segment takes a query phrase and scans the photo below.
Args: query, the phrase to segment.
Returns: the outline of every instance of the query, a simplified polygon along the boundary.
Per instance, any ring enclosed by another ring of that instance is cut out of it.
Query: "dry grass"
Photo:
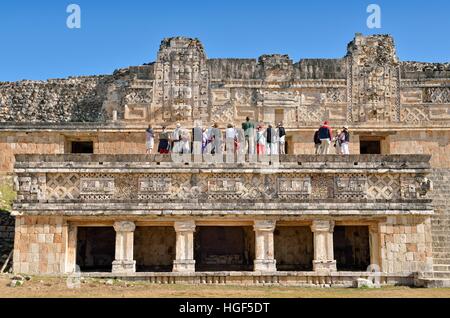
[[[97,280],[91,279],[84,281],[78,289],[68,289],[65,278],[47,278],[33,277],[30,281],[26,281],[22,287],[8,287],[11,281],[9,276],[0,276],[0,298],[7,298],[408,298],[450,298],[450,289],[425,289],[402,287],[390,287],[379,289],[355,289],[333,288],[324,289],[314,288],[279,287],[252,287],[230,286],[205,286],[173,285],[154,285],[143,282],[132,282],[116,281],[111,285],[105,284],[106,280]]]

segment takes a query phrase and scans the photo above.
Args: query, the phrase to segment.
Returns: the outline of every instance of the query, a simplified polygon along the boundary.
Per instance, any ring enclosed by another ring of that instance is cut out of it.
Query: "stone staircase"
[[[440,169],[435,171],[431,177],[434,183],[433,200],[435,214],[432,219],[433,261],[433,272],[428,273],[424,273],[422,278],[425,280],[425,286],[432,287],[450,287],[450,169]]]

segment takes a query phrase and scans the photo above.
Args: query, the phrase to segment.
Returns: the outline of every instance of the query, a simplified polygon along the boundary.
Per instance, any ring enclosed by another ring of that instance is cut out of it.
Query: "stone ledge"
[[[241,203],[219,205],[218,203],[204,203],[201,207],[196,203],[165,204],[158,208],[155,203],[141,204],[104,203],[93,204],[72,203],[68,204],[15,204],[13,215],[44,215],[87,216],[120,215],[166,217],[175,217],[184,215],[208,217],[231,215],[244,217],[249,216],[288,216],[292,217],[307,216],[394,216],[398,215],[405,216],[419,215],[424,216],[430,216],[434,214],[430,204],[414,202],[410,204],[394,203],[374,205],[360,204],[355,208],[355,203],[340,203],[334,204],[322,203],[319,208],[307,202],[303,203],[270,204],[266,203],[255,203],[248,205]]]

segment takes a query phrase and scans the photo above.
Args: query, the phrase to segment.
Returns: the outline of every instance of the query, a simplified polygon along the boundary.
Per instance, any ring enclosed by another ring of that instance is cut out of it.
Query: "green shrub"
[[[12,185],[7,184],[3,183],[4,184],[0,184],[0,210],[3,210],[10,211],[12,207],[12,204],[16,197],[16,193],[13,189]]]

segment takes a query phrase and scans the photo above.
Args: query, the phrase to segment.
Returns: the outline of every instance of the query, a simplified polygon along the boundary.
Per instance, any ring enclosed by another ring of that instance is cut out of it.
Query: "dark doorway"
[[[176,248],[176,235],[174,227],[137,227],[134,236],[134,257],[136,261],[136,270],[139,272],[171,272],[173,268],[173,262],[175,258]]]
[[[72,141],[71,144],[71,153],[74,154],[93,154],[94,152],[94,145],[92,141]]]
[[[79,227],[77,237],[77,264],[83,272],[112,272],[112,264],[115,258],[115,238],[116,234],[113,227]]]
[[[360,143],[360,154],[381,154],[381,140],[361,140]]]
[[[255,243],[255,235],[252,227],[199,227],[195,235],[195,249],[196,271],[253,271],[253,266]]]
[[[276,228],[274,235],[274,240],[275,258],[277,262],[277,270],[282,271],[312,271],[313,269],[314,250],[313,241],[313,234],[310,227],[306,226],[288,227],[280,226]]]
[[[336,226],[334,230],[334,252],[338,271],[366,271],[370,263],[370,254],[369,231],[368,226]]]

